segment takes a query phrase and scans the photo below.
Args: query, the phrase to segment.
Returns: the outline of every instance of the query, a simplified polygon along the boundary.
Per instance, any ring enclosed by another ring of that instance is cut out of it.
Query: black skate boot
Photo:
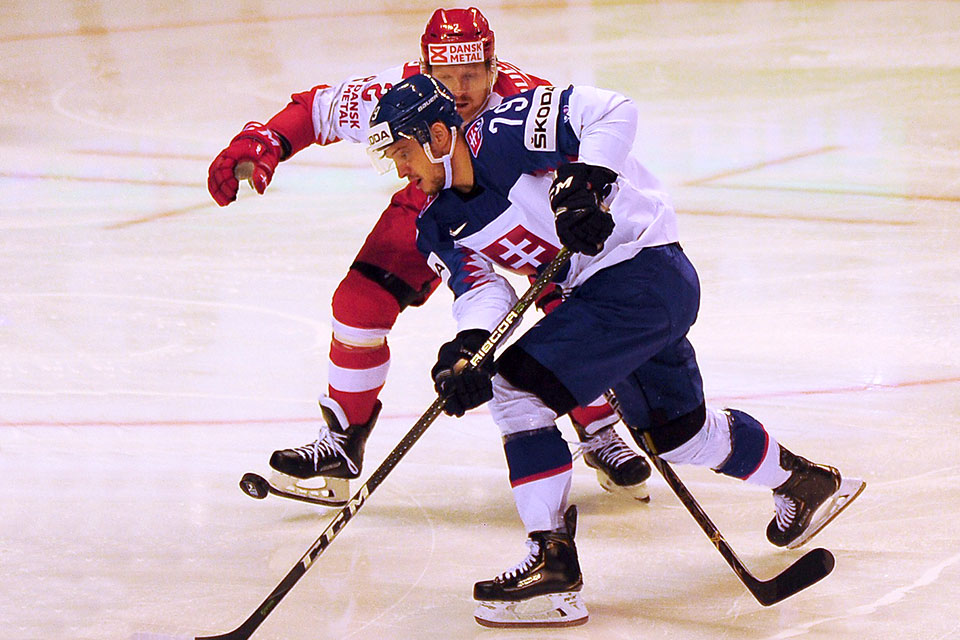
[[[651,476],[651,467],[645,459],[630,448],[619,436],[612,425],[604,427],[591,435],[586,433],[584,427],[573,421],[574,427],[582,444],[580,450],[587,465],[596,470],[599,483],[607,491],[626,494],[639,501],[649,502],[650,497],[645,481]]]
[[[767,527],[767,538],[773,545],[795,549],[808,541],[834,518],[864,490],[865,484],[861,479],[843,478],[838,470],[830,466],[816,464],[780,446],[780,466],[793,472],[788,480],[773,491],[776,514]]]
[[[587,622],[588,613],[579,593],[583,584],[574,540],[577,514],[575,506],[570,506],[564,516],[566,532],[540,531],[530,533],[527,543],[529,554],[522,562],[492,580],[477,582],[474,587],[474,598],[478,604],[474,617],[480,625],[491,627],[543,627],[574,626]]]
[[[319,400],[324,421],[320,427],[318,439],[311,443],[300,447],[275,451],[271,456],[270,465],[276,472],[271,479],[278,486],[290,492],[315,498],[321,497],[327,500],[323,503],[333,506],[345,504],[349,499],[349,480],[357,478],[361,474],[365,443],[374,426],[382,406],[379,400],[366,424],[342,426],[347,423],[345,414],[340,406],[331,398],[324,396]]]

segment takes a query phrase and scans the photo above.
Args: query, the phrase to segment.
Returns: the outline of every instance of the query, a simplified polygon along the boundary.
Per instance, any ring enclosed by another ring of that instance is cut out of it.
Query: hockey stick
[[[444,398],[438,397],[374,472],[333,519],[303,556],[255,611],[235,630],[221,635],[196,637],[195,640],[247,640],[307,571],[321,553],[325,551],[343,528],[358,511],[369,497],[440,414],[446,402]],[[470,368],[477,368],[485,358],[510,331],[522,315],[533,303],[550,281],[568,261],[570,254],[566,248],[562,248],[559,252],[493,331],[466,366]]]
[[[737,556],[718,529],[703,510],[668,463],[653,452],[653,446],[648,432],[643,432],[643,439],[634,438],[696,521],[737,576],[762,606],[769,606],[777,603],[812,585],[830,574],[835,564],[835,558],[828,549],[816,548],[804,555],[771,580],[760,580],[751,573]],[[613,390],[604,395],[623,421],[623,415]]]

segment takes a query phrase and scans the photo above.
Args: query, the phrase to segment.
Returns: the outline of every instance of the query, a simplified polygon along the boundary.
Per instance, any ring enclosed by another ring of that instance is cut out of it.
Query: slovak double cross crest
[[[483,249],[483,253],[495,262],[515,272],[525,275],[536,275],[538,267],[551,261],[559,251],[558,247],[553,246],[521,225],[519,225]]]

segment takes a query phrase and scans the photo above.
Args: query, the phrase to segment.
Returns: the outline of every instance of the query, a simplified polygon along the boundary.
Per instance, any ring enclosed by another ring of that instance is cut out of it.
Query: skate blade
[[[634,485],[624,486],[618,485],[603,471],[598,469],[596,472],[599,484],[605,490],[613,494],[628,496],[633,499],[645,503],[649,503],[650,499],[650,494],[646,482],[641,482]]]
[[[585,624],[589,616],[579,592],[562,592],[539,596],[520,601],[479,601],[474,613],[476,621],[482,626],[496,628],[567,627]]]
[[[283,497],[289,497],[326,506],[336,507],[345,505],[349,500],[349,480],[345,479],[320,476],[308,479],[300,479],[273,470],[270,481],[280,494],[288,494]]]
[[[855,478],[843,478],[839,488],[814,514],[808,527],[799,537],[785,546],[789,549],[794,549],[798,548],[807,542],[818,533],[837,516],[862,493],[866,485],[865,481]]]

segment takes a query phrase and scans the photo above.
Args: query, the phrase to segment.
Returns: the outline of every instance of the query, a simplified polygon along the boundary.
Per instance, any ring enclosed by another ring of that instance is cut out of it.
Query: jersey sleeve
[[[492,331],[515,304],[518,299],[514,289],[504,277],[496,273],[491,262],[481,254],[467,247],[456,244],[449,236],[449,231],[441,228],[431,216],[422,214],[417,222],[417,247],[426,258],[429,265],[454,294],[453,315],[459,331],[478,328]]]
[[[290,144],[290,156],[312,144],[326,145],[342,140],[365,144],[370,114],[382,95],[392,86],[411,73],[415,63],[408,63],[384,71],[375,75],[352,77],[334,86],[321,84],[307,91],[293,94],[290,103],[280,112],[268,121],[267,127],[283,136]]]
[[[539,175],[554,170],[560,165],[575,160],[609,168],[622,175],[627,167],[638,124],[638,112],[634,103],[619,93],[588,87],[573,86],[563,89],[547,84],[505,99],[498,105],[483,113],[465,132],[465,138],[476,165],[482,166],[481,174],[490,182],[512,189],[520,174]],[[512,200],[513,196],[501,189],[501,195]]]
[[[577,85],[564,91],[566,102],[565,116],[569,129],[579,141],[578,159],[582,162],[607,167],[619,174],[623,173],[636,136],[639,118],[637,108],[633,102],[618,92]]]

